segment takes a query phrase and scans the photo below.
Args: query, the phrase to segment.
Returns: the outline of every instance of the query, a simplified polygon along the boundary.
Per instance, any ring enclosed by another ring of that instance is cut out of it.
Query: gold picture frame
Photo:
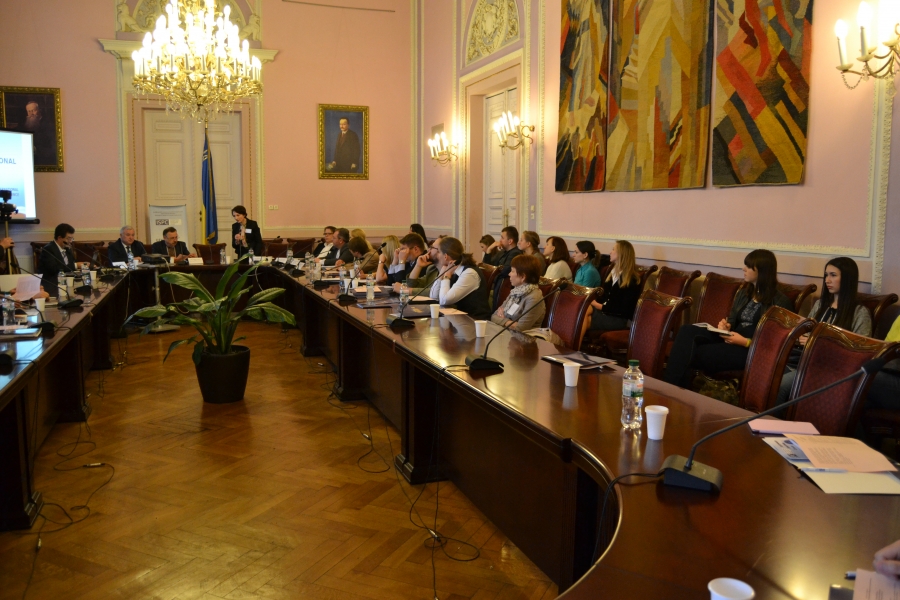
[[[369,107],[363,106],[320,104],[318,108],[318,171],[320,179],[369,179]],[[342,129],[343,120],[347,121],[346,133]]]
[[[0,128],[15,131],[31,132],[34,136],[34,163],[36,172],[64,172],[64,151],[61,112],[60,88],[20,87],[8,87],[0,86]],[[28,105],[34,105],[30,110]]]

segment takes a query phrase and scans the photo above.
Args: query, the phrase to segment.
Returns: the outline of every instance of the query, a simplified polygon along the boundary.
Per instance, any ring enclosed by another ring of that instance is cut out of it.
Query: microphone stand
[[[722,429],[716,431],[700,439],[693,445],[688,458],[678,455],[670,455],[664,461],[658,473],[664,477],[663,484],[710,492],[719,492],[723,482],[723,474],[716,468],[694,461],[694,455],[698,447],[706,441],[758,418],[777,412],[796,404],[810,397],[826,391],[863,375],[869,375],[877,373],[885,364],[884,359],[877,358],[868,361],[857,371],[825,386],[762,412],[740,420]]]
[[[568,285],[568,281],[563,281],[560,285],[547,294],[542,296],[540,303],[537,303],[528,310],[524,312],[505,326],[489,340],[482,355],[469,355],[464,359],[469,371],[492,370],[504,370],[504,365],[499,360],[487,357],[488,350],[492,342],[501,334],[540,304],[545,302],[547,298],[565,289]]]
[[[408,299],[405,303],[401,303],[401,309],[398,316],[394,317],[390,315],[386,318],[386,322],[394,332],[399,329],[408,329],[415,326],[414,320],[407,319],[403,316],[406,307],[427,288],[423,287],[414,295]],[[442,272],[439,273],[435,280],[438,281],[448,271],[456,265],[453,263],[445,268]],[[478,267],[470,267],[474,268]]]

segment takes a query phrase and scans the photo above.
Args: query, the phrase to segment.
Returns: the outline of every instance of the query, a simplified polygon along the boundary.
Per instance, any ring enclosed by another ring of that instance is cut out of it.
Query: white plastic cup
[[[74,276],[70,277],[67,276],[65,279],[66,283],[66,286],[68,290],[72,290],[74,286],[74,280],[75,280]]]
[[[755,592],[751,586],[744,582],[736,579],[728,578],[718,578],[709,582],[708,586],[711,596],[711,600],[752,600],[755,596]]]
[[[432,319],[436,319],[440,317],[440,305],[438,304],[431,304],[430,307],[430,314]]]
[[[663,440],[667,415],[669,411],[668,407],[654,405],[644,407],[645,415],[647,426],[648,438],[651,440]]]
[[[42,313],[45,309],[45,305],[46,299],[44,298],[35,298],[34,300],[36,309]]]
[[[565,385],[568,387],[576,387],[577,385],[581,365],[573,362],[568,362],[563,364],[565,379]]]
[[[226,256],[225,260],[225,264],[228,265],[232,264],[232,257],[230,256]]]
[[[483,320],[475,320],[475,330],[476,338],[484,338],[486,331],[486,327],[487,321]]]
[[[96,271],[90,271],[91,283],[93,288],[97,288],[98,286],[98,272]]]

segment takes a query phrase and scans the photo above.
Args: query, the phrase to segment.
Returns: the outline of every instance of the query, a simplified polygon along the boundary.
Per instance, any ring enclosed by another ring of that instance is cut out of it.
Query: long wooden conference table
[[[341,306],[336,286],[319,290],[275,267],[261,267],[257,281],[261,287],[284,287],[287,293],[278,300],[296,315],[303,337],[303,354],[324,356],[335,372],[334,394],[343,401],[368,400],[401,432],[400,450],[394,464],[411,483],[449,479],[542,570],[558,584],[564,598],[707,598],[706,583],[717,577],[737,577],[753,586],[758,598],[827,598],[829,585],[843,583],[844,572],[871,565],[873,552],[900,537],[900,501],[897,497],[826,495],[744,426],[714,439],[697,451],[697,460],[718,467],[725,474],[722,492],[715,495],[664,486],[661,481],[636,478],[622,482],[611,492],[599,541],[601,505],[609,481],[623,473],[656,472],[666,455],[687,454],[695,440],[749,414],[745,411],[650,378],[645,382],[645,404],[665,405],[670,409],[663,442],[621,430],[621,373],[582,373],[577,388],[565,388],[562,369],[540,358],[565,349],[507,331],[490,346],[490,354],[505,364],[505,372],[469,373],[463,365],[466,354],[478,353],[499,328],[489,323],[486,338],[475,338],[474,322],[466,315],[418,319],[413,329],[395,333],[384,322],[391,309]],[[211,276],[225,267],[177,267]]]

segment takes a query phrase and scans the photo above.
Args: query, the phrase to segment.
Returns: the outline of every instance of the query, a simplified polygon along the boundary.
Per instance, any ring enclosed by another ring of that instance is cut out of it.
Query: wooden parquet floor
[[[77,424],[58,424],[37,454],[35,481],[45,500],[68,508],[80,504],[113,473],[110,468],[53,470],[78,437],[97,445],[79,444],[72,455],[87,454],[60,465],[60,469],[103,461],[115,467],[113,479],[90,499],[90,517],[65,529],[40,517],[31,533],[0,533],[0,598],[21,598],[34,565],[27,598],[283,599],[432,598],[432,551],[424,545],[430,537],[409,520],[410,501],[422,492],[415,508],[430,526],[434,521],[436,485],[408,486],[374,452],[360,459],[371,447],[361,432],[371,431],[374,447],[389,463],[388,432],[396,450],[400,435],[362,402],[338,408],[327,401],[331,377],[323,373],[322,359],[301,357],[298,332],[283,333],[276,327],[248,323],[242,327],[252,351],[251,379],[244,402],[233,405],[203,405],[188,352],[180,349],[164,365],[160,358],[178,333],[130,338],[118,348],[127,352],[128,367],[112,372],[90,374],[92,414],[88,429]],[[481,555],[468,563],[451,560],[439,548],[433,555],[439,599],[555,598],[558,589],[450,483],[440,484],[437,526],[443,535],[471,543]],[[472,550],[452,540],[445,546],[448,554],[468,558]],[[59,507],[46,505],[42,515],[61,523],[67,519]],[[36,531],[42,527],[42,549],[36,553]],[[85,510],[71,510],[73,518],[84,517]]]

